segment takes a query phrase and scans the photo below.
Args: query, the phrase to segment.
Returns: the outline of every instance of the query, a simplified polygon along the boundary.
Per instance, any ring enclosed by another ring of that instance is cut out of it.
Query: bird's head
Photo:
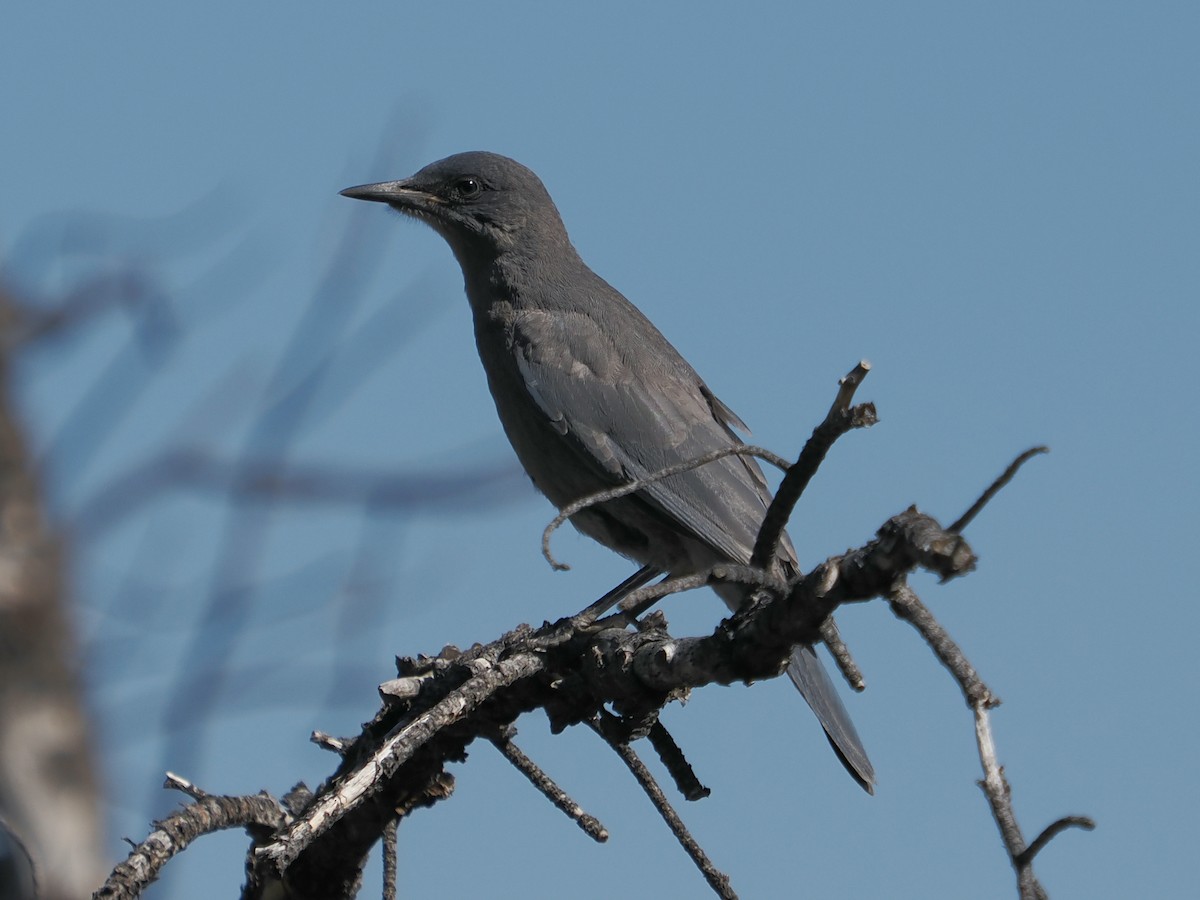
[[[402,213],[427,223],[446,239],[460,260],[499,255],[517,248],[534,249],[547,243],[569,243],[559,213],[540,179],[531,170],[511,159],[494,153],[477,151],[457,154],[428,165],[407,179],[363,185],[344,189],[341,194],[351,198],[385,203]]]

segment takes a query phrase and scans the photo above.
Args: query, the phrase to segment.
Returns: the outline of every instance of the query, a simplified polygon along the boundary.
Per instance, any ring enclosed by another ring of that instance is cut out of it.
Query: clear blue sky
[[[949,522],[1015,453],[1037,442],[1051,445],[969,530],[980,571],[950,587],[916,582],[999,696],[995,735],[1029,833],[1066,812],[1094,815],[1097,832],[1065,834],[1043,856],[1038,869],[1053,897],[1193,896],[1199,730],[1192,656],[1200,619],[1190,578],[1197,515],[1196,404],[1188,380],[1200,323],[1200,8],[1193,3],[639,4],[234,4],[6,4],[0,15],[0,262],[5,280],[46,295],[71,286],[106,254],[55,263],[40,239],[67,214],[113,235],[111,247],[174,295],[185,339],[155,370],[84,471],[63,471],[78,403],[115,415],[91,389],[126,360],[127,332],[116,321],[26,369],[20,387],[64,519],[151,448],[179,438],[234,449],[255,406],[229,383],[261,386],[347,227],[379,263],[353,324],[398,301],[396,353],[359,384],[347,375],[294,445],[298,460],[416,468],[508,458],[474,351],[458,268],[435,234],[336,193],[347,185],[398,177],[453,151],[490,148],[526,162],[546,181],[584,258],[653,318],[763,443],[790,455],[827,408],[837,378],[864,356],[875,365],[861,396],[878,402],[882,423],[839,444],[799,510],[791,533],[807,564],[869,539],[880,522],[912,502]],[[970,716],[950,682],[905,627],[878,604],[847,611],[841,624],[871,687],[849,703],[880,774],[878,796],[868,799],[842,774],[804,708],[783,683],[705,690],[668,721],[714,795],[682,812],[743,896],[1011,898],[1014,886],[978,788]],[[363,519],[280,512],[261,596],[250,595],[249,634],[229,661],[236,675],[182,773],[214,792],[286,791],[295,777],[317,782],[333,762],[305,742],[311,728],[344,734],[370,716],[391,656],[493,638],[505,627],[574,612],[628,570],[624,562],[564,531],[555,545],[573,571],[550,573],[537,548],[550,507],[532,495],[468,518],[449,512],[387,526],[391,602],[368,622],[339,619],[337,564],[351,555]],[[525,748],[614,832],[609,846],[592,846],[484,746],[473,751],[452,801],[402,826],[400,871],[407,895],[455,895],[479,888],[478,871],[497,871],[492,896],[556,896],[555,878],[584,879],[574,896],[704,896],[704,886],[612,755],[584,732],[552,737],[534,716],[521,729]],[[164,757],[165,682],[174,677],[222,520],[210,503],[182,498],[82,549],[74,572],[109,762],[114,858],[175,800],[155,793]],[[228,897],[241,880],[240,837],[202,842],[157,897]],[[714,598],[695,593],[666,608],[680,631],[705,631],[722,612]],[[330,703],[330,632],[339,626],[358,679]],[[136,622],[107,619],[134,568],[151,601]]]

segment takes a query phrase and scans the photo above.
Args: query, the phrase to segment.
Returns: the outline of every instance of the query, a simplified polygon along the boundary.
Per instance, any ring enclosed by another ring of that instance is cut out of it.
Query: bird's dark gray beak
[[[394,181],[355,186],[342,190],[339,194],[353,199],[394,204],[405,206],[426,203],[434,199],[432,194],[411,187],[406,181]]]

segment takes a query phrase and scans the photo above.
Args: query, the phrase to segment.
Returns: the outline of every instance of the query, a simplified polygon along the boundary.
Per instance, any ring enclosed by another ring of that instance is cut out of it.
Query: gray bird
[[[556,207],[537,175],[512,159],[486,152],[467,152],[435,162],[406,180],[356,186],[340,192],[350,198],[387,203],[395,210],[427,223],[448,242],[462,269],[479,352],[501,423],[522,465],[538,489],[559,509],[578,499],[740,442],[733,429],[748,430],[647,318],[585,264],[572,245]],[[688,575],[721,562],[748,563],[771,493],[758,464],[750,456],[732,456],[654,483],[626,497],[588,508],[571,517],[576,529],[644,566],[626,585],[644,583],[659,574]],[[873,792],[874,772],[850,718],[812,647],[798,646],[788,668],[789,675],[815,713],[843,764],[867,791]],[[726,585],[716,588],[729,607],[735,610],[747,596],[744,587]],[[796,554],[785,534],[780,546],[779,571],[795,572]]]

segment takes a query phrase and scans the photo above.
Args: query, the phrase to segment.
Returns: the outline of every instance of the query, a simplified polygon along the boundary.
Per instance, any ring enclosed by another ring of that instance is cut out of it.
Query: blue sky
[[[1027,832],[1067,812],[1094,815],[1098,831],[1059,837],[1038,865],[1053,897],[1183,896],[1194,890],[1197,706],[1191,647],[1200,622],[1187,573],[1195,535],[1197,423],[1187,379],[1198,330],[1200,208],[1199,9],[1188,3],[658,5],[213,3],[187,8],[158,3],[6,5],[0,14],[1,276],[25,291],[48,298],[93,274],[130,265],[171,298],[181,336],[169,357],[140,361],[119,319],[24,365],[18,387],[64,522],[118,474],[167,444],[236,451],[274,382],[295,375],[285,342],[347,235],[364,298],[344,310],[347,330],[362,329],[368,375],[342,357],[292,447],[297,461],[422,471],[509,461],[474,351],[458,268],[434,233],[336,193],[351,184],[401,177],[453,151],[488,148],[520,159],[543,176],[584,259],[649,314],[765,445],[792,455],[829,405],[837,378],[864,356],[875,368],[859,396],[877,401],[882,423],[839,443],[799,508],[790,532],[807,564],[861,542],[910,502],[950,522],[1020,449],[1050,445],[969,529],[980,571],[950,586],[914,582],[1004,702],[993,724]],[[213,792],[285,791],[296,777],[318,782],[332,762],[305,742],[312,728],[343,734],[370,716],[391,655],[434,651],[577,610],[628,571],[626,563],[564,530],[555,545],[571,572],[549,572],[537,547],[550,507],[515,482],[511,498],[474,514],[435,509],[397,521],[288,509],[276,511],[258,588],[244,596],[245,637],[228,648],[231,675],[202,734],[188,734],[185,775]],[[669,714],[671,726],[714,795],[682,813],[745,898],[803,892],[820,897],[1012,897],[1014,888],[979,790],[969,714],[926,650],[877,603],[845,612],[841,624],[871,687],[848,702],[880,773],[878,797],[865,798],[840,771],[807,713],[785,683],[708,690]],[[614,833],[608,847],[592,846],[484,746],[459,768],[457,796],[401,828],[401,873],[411,894],[465,892],[494,870],[494,896],[557,896],[556,879],[588,875],[574,897],[703,895],[703,885],[614,758],[587,733],[549,736],[543,719],[521,722],[523,746]],[[79,547],[74,579],[109,764],[114,858],[175,800],[155,790],[183,743],[162,735],[173,719],[164,685],[203,643],[190,629],[218,548],[224,514],[205,497],[174,496]],[[157,896],[216,897],[240,885],[240,836],[202,841]],[[390,600],[363,618],[348,605],[340,574],[368,524]],[[680,632],[706,631],[722,612],[714,598],[694,593],[666,607]],[[116,616],[131,573],[149,599],[136,621]],[[89,412],[122,425],[94,447],[79,423]],[[318,303],[339,304],[338,282],[323,285]],[[86,238],[62,239],[64,222],[78,224]]]

